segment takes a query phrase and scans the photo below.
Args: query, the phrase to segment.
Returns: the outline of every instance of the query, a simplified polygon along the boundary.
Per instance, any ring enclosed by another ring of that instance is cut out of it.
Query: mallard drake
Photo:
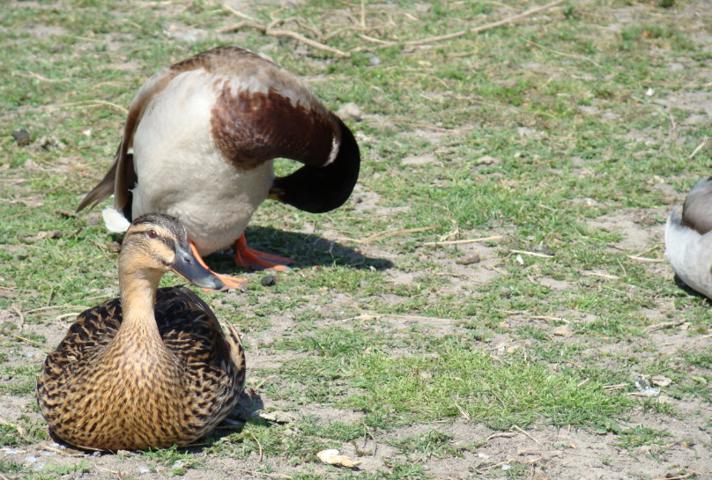
[[[712,177],[699,181],[688,194],[683,205],[682,215],[676,212],[672,212],[667,220],[665,234],[665,254],[675,273],[687,286],[711,299],[712,297],[712,233]]]
[[[138,92],[131,105],[114,164],[103,179],[81,201],[78,210],[96,204],[113,193],[115,212],[105,210],[105,219],[109,230],[122,231],[130,219],[148,213],[167,213],[180,219],[186,227],[197,258],[234,246],[236,264],[248,268],[280,268],[291,260],[249,249],[243,232],[255,209],[269,197],[308,212],[321,213],[340,207],[350,196],[358,177],[360,165],[359,148],[350,129],[310,93],[297,77],[264,58],[238,47],[218,47],[175,64],[151,77]],[[274,158],[288,158],[305,164],[290,175],[274,178],[273,163]],[[228,276],[222,276],[228,288],[240,286],[243,282]]]
[[[119,281],[121,296],[87,310],[80,314],[54,352],[48,355],[37,381],[37,397],[40,408],[52,435],[78,448],[117,451],[187,445],[208,433],[227,416],[236,404],[244,386],[245,364],[244,352],[235,329],[229,325],[225,336],[211,308],[191,291],[183,287],[157,288],[161,277],[169,270],[177,272],[193,283],[204,288],[222,289],[222,282],[198,263],[189,249],[186,230],[174,217],[151,214],[137,218],[126,232],[119,258]]]

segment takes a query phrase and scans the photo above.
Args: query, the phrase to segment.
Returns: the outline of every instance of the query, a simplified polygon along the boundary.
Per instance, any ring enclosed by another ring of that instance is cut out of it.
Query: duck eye
[[[148,231],[147,234],[150,237],[148,238],[154,239],[158,236],[155,230],[152,229]]]

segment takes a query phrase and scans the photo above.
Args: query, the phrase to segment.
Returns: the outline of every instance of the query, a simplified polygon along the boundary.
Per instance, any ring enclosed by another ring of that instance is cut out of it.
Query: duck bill
[[[199,262],[190,250],[179,248],[176,252],[176,259],[171,267],[172,270],[193,284],[203,288],[218,290],[223,290],[227,287],[218,276]]]

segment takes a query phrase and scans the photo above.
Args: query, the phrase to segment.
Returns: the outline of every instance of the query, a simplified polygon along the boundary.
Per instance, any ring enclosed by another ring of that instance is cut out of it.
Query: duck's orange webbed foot
[[[192,252],[198,262],[205,268],[210,271],[218,277],[225,285],[229,289],[243,289],[246,287],[248,280],[244,278],[221,274],[215,272],[209,268],[203,259],[193,241],[189,240],[189,244]]]
[[[263,252],[250,248],[247,244],[246,238],[243,233],[235,243],[235,263],[240,266],[247,269],[256,270],[271,269],[277,271],[289,271],[287,265],[293,263],[291,259]]]

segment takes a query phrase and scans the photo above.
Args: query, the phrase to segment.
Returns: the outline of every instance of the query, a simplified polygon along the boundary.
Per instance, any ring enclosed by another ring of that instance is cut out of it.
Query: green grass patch
[[[367,411],[369,421],[378,425],[390,421],[395,417],[404,422],[417,418],[423,420],[435,420],[465,414],[474,421],[480,421],[498,429],[529,425],[538,418],[545,417],[557,425],[587,425],[600,423],[611,416],[621,412],[630,404],[623,396],[604,394],[600,384],[583,383],[575,376],[552,372],[545,367],[518,357],[496,360],[491,356],[454,341],[437,349],[435,355],[422,357],[406,356],[395,358],[379,353],[365,355],[350,368],[349,376],[361,391],[346,399],[347,405]]]

